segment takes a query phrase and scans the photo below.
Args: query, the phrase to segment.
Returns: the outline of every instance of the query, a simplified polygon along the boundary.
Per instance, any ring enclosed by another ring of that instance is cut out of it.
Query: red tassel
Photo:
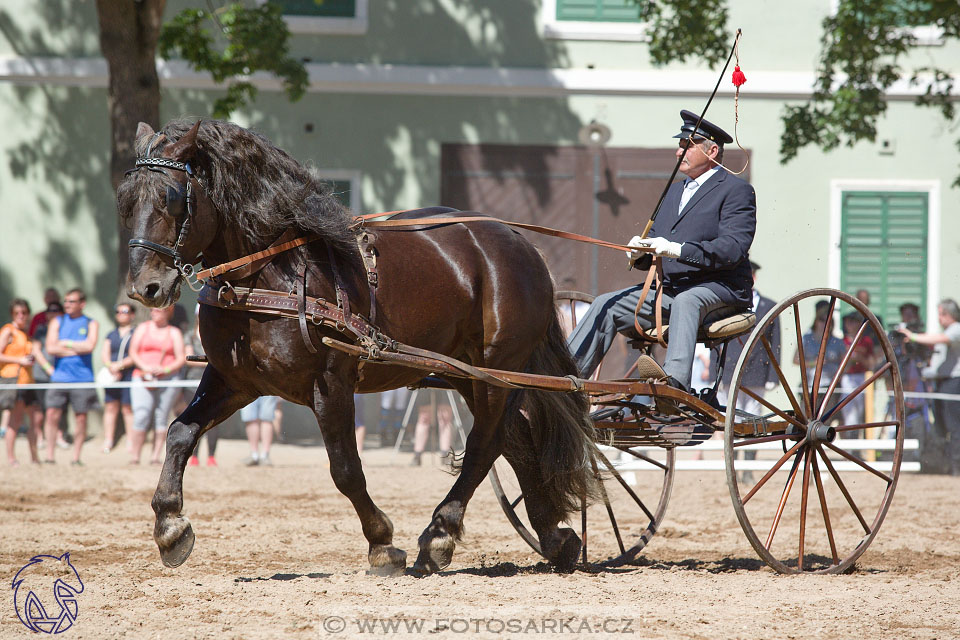
[[[746,82],[746,78],[744,74],[740,69],[739,65],[736,65],[732,75],[732,82],[734,86],[738,88]]]

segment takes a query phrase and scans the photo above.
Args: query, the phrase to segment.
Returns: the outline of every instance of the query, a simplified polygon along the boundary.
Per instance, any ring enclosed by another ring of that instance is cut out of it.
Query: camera
[[[896,324],[893,330],[887,334],[893,348],[897,361],[901,364],[910,360],[914,360],[921,364],[926,362],[931,354],[931,350],[928,346],[909,341],[899,330],[905,328],[915,333],[919,333],[923,331],[923,327],[918,323],[906,323],[903,322]]]

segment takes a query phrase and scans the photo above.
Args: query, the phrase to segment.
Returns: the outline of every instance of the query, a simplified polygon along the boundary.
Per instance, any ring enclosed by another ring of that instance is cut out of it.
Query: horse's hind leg
[[[537,459],[531,459],[527,456],[535,451],[528,426],[522,423],[511,437],[518,441],[507,443],[504,449],[504,456],[513,468],[522,493],[527,514],[532,527],[538,536],[544,557],[559,571],[568,572],[574,569],[579,558],[582,544],[580,539],[571,528],[557,526],[567,517],[563,511],[558,509],[554,500],[544,494],[544,482]],[[525,423],[527,418],[521,415],[519,420]]]
[[[374,503],[368,493],[354,434],[354,411],[352,389],[345,388],[335,376],[328,376],[315,382],[314,397],[314,411],[321,429],[329,460],[331,477],[339,491],[351,501],[361,522],[363,533],[369,544],[368,557],[371,574],[387,576],[402,574],[406,566],[406,553],[392,545],[393,526],[390,520]]]
[[[183,505],[182,486],[183,475],[187,462],[203,432],[215,426],[247,404],[252,398],[237,393],[227,388],[221,376],[211,367],[207,367],[193,401],[169,428],[166,443],[166,456],[152,504],[156,517],[154,537],[165,566],[179,567],[189,556],[193,549],[195,537],[189,520],[181,513]]]

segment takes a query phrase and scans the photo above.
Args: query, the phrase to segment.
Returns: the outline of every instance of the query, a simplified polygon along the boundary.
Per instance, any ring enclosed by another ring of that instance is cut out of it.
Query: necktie
[[[698,186],[697,182],[689,178],[684,184],[684,187],[681,196],[680,206],[678,212],[678,216],[682,211],[694,194]]]

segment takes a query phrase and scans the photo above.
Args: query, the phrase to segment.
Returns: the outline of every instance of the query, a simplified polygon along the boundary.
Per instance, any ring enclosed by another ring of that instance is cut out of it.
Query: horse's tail
[[[585,394],[578,392],[556,392],[527,389],[518,398],[524,414],[513,412],[516,417],[508,422],[505,437],[505,453],[517,463],[531,465],[538,469],[544,484],[541,498],[550,504],[542,504],[561,521],[569,513],[579,510],[583,497],[590,501],[598,495],[598,484],[593,470],[595,445],[593,424],[588,417],[589,403]],[[535,349],[527,364],[526,372],[556,376],[577,375],[577,369],[568,349],[558,317],[553,313],[545,336]]]

